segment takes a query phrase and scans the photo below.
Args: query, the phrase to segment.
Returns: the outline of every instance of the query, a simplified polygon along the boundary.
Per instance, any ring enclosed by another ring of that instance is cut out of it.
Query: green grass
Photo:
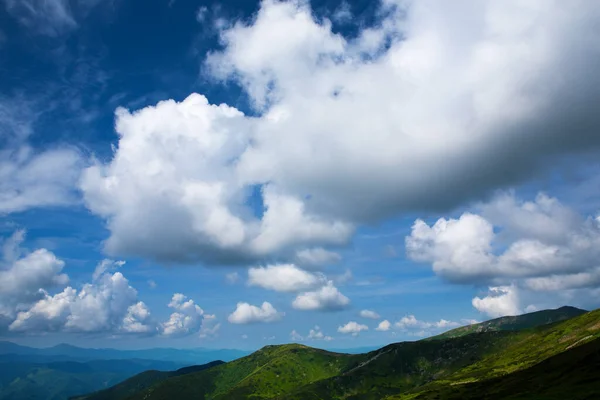
[[[600,310],[579,315],[561,322],[548,323],[563,312],[581,314],[577,309],[562,309],[539,313],[500,324],[511,329],[491,329],[465,335],[391,344],[373,352],[357,355],[339,354],[295,344],[279,346],[268,346],[246,357],[207,370],[169,378],[132,395],[128,400],[206,399],[216,400],[257,399],[314,400],[336,399],[353,400],[406,399],[485,398],[487,391],[493,400],[507,394],[519,397],[519,386],[525,387],[523,397],[535,393],[553,400],[551,389],[544,392],[539,388],[551,378],[560,383],[560,374],[567,376],[563,382],[564,387],[556,388],[555,392],[569,393],[568,385],[574,385],[573,393],[585,393],[587,382],[591,391],[595,390],[600,373],[597,369],[586,369],[584,360],[590,355],[584,349],[597,349],[600,332]],[[542,374],[545,365],[556,366],[560,361],[583,376],[595,376],[594,384],[566,375],[568,370],[557,370],[559,375]],[[515,329],[534,324],[542,326],[520,330]],[[539,382],[527,388],[523,381],[534,382]]]
[[[191,367],[187,367],[174,371],[161,371],[153,370],[145,371],[121,382],[109,388],[83,396],[73,397],[73,400],[118,400],[125,399],[137,393],[153,386],[171,377],[180,376],[205,370],[225,363],[221,361],[215,361],[210,363]]]

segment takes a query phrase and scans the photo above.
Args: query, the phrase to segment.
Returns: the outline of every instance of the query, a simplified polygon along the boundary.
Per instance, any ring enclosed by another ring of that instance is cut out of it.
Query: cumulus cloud
[[[385,321],[381,321],[375,329],[378,331],[389,331],[391,327],[391,323],[387,320],[383,320]]]
[[[321,329],[317,324],[313,329],[310,329],[307,336],[303,336],[294,329],[290,334],[290,338],[294,341],[315,340],[319,340],[330,341],[334,339],[332,337],[324,334]]]
[[[283,312],[279,312],[268,302],[263,302],[261,306],[259,307],[243,302],[238,303],[235,311],[229,315],[228,320],[231,323],[236,324],[267,323],[277,321],[281,319],[285,315]]]
[[[600,221],[592,217],[584,218],[555,200],[540,193],[533,202],[519,202],[512,196],[502,196],[497,200],[482,206],[483,211],[493,222],[480,215],[465,213],[458,219],[440,219],[431,227],[419,219],[413,226],[411,234],[406,240],[408,255],[414,260],[432,263],[434,271],[445,278],[458,282],[509,282],[515,278],[532,278],[529,285],[542,290],[546,283],[551,287],[549,277],[562,275],[575,287],[581,285],[582,273],[586,273],[585,278],[591,277],[598,266],[597,260],[600,255]],[[498,239],[503,239],[506,248],[503,252],[493,251]],[[494,232],[495,228],[502,231],[501,237]],[[595,284],[592,278],[588,284]]]
[[[220,31],[223,50],[211,53],[207,60],[208,71],[217,80],[235,80],[250,97],[256,116],[249,117],[229,105],[211,105],[206,98],[196,93],[179,103],[170,100],[134,112],[118,109],[115,126],[120,139],[112,160],[89,167],[80,183],[89,209],[106,220],[110,235],[105,247],[111,254],[132,254],[166,261],[219,263],[252,262],[274,256],[292,261],[299,250],[345,244],[356,226],[405,211],[444,210],[486,195],[500,186],[516,183],[537,172],[558,156],[598,148],[600,141],[596,131],[600,118],[593,105],[600,101],[600,52],[598,48],[600,5],[583,0],[565,10],[558,2],[535,1],[525,4],[516,1],[449,4],[431,1],[382,3],[381,20],[373,27],[361,29],[353,40],[334,33],[328,20],[316,20],[308,2],[264,0],[255,18],[230,25]],[[258,186],[265,213],[255,218],[246,202]]]
[[[121,272],[109,273],[111,269],[117,268],[120,264],[104,260],[95,271],[104,271],[91,282],[84,284],[79,291],[71,287],[67,287],[61,292],[51,296],[45,289],[39,289],[43,298],[24,311],[20,311],[14,321],[10,324],[9,329],[13,331],[51,331],[84,332],[145,333],[156,332],[156,327],[145,304],[137,300],[137,291],[129,285],[128,281]]]
[[[379,319],[380,317],[380,315],[374,311],[370,310],[361,310],[359,314],[360,316],[364,318],[375,319]]]
[[[354,321],[351,321],[346,324],[338,327],[337,331],[344,334],[352,334],[353,336],[357,336],[361,331],[365,331],[369,329],[368,326],[364,325],[365,324],[360,324]]]
[[[490,287],[488,295],[482,298],[478,297],[473,298],[472,305],[478,310],[493,318],[510,315],[517,315],[522,313],[519,307],[519,299],[518,290],[513,286],[505,286],[501,287]]]
[[[310,310],[335,311],[343,309],[350,305],[350,299],[341,293],[333,284],[330,280],[326,285],[317,290],[303,293],[298,295],[292,303],[293,308],[300,310]]]
[[[262,192],[265,209],[262,219],[252,219],[244,203],[251,187],[237,184],[236,170],[231,167],[230,159],[236,159],[251,138],[244,136],[251,127],[241,112],[225,105],[211,106],[204,96],[193,94],[180,103],[165,101],[132,114],[124,109],[118,109],[116,128],[120,136],[119,147],[113,160],[109,165],[94,165],[84,172],[81,185],[88,208],[107,219],[111,235],[106,244],[106,250],[111,253],[138,254],[162,260],[189,262],[200,259],[215,263],[227,263],[247,261],[284,250],[291,246],[318,243],[340,244],[347,240],[353,227],[343,222],[330,221],[307,214],[305,205],[299,198],[283,193],[272,185],[264,185]],[[144,227],[150,234],[146,236],[132,233]],[[161,196],[156,196],[156,186],[161,186]]]
[[[419,320],[413,315],[409,315],[403,317],[393,325],[397,328],[401,330],[418,330],[419,332],[434,329],[438,330],[451,328],[460,326],[459,323],[442,319],[436,322],[430,322]]]
[[[283,292],[296,292],[310,289],[322,285],[325,281],[324,275],[316,275],[301,269],[292,264],[283,264],[281,265],[272,265],[265,267],[250,268],[248,271],[248,285],[261,287],[265,289]]]
[[[177,293],[172,296],[171,302],[167,306],[175,310],[170,316],[169,320],[165,322],[161,325],[162,329],[162,334],[166,336],[182,336],[199,331],[204,319],[204,312],[201,307],[196,304],[192,299],[188,300],[186,296],[180,293]]]
[[[554,292],[595,288],[600,284],[600,219],[593,216],[583,216],[555,199],[539,193],[533,201],[520,201],[511,192],[499,195],[491,201],[477,206],[481,214],[465,213],[457,219],[440,219],[431,226],[418,219],[413,226],[411,235],[406,238],[407,253],[413,260],[431,263],[435,273],[452,282],[463,283],[473,283],[491,286],[492,296],[473,299],[473,306],[489,315],[517,314],[523,307],[518,292],[525,293],[529,298],[534,293]]]
[[[337,253],[326,250],[322,248],[314,248],[310,249],[303,249],[296,252],[296,259],[298,264],[306,268],[316,268],[331,264],[339,263],[341,260],[341,256]]]
[[[200,338],[206,338],[217,337],[219,331],[222,325],[216,321],[216,315],[212,314],[205,314],[203,318],[199,335]]]
[[[36,301],[45,297],[43,290],[66,285],[69,280],[68,276],[62,272],[65,263],[59,259],[51,252],[45,249],[38,249],[32,252],[27,252],[20,247],[25,237],[25,231],[17,231],[10,237],[2,240],[2,259],[0,263],[0,318],[8,320],[14,318],[18,309],[29,306]]]

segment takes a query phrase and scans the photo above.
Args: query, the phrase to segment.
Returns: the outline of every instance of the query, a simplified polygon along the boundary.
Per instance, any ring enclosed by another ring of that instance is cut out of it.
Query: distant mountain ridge
[[[161,371],[153,370],[145,371],[132,377],[109,388],[88,395],[71,397],[71,400],[87,399],[100,400],[105,400],[124,399],[169,378],[197,372],[223,364],[223,361],[218,360],[205,364],[181,368],[174,371]]]
[[[332,399],[358,400],[401,399],[444,399],[443,394],[461,393],[455,386],[459,385],[476,398],[500,399],[505,397],[482,397],[488,382],[499,390],[508,387],[517,392],[523,386],[523,400],[537,391],[537,387],[527,386],[525,381],[531,378],[531,371],[537,371],[536,380],[544,384],[555,375],[543,369],[545,364],[554,365],[554,356],[565,362],[572,361],[569,368],[585,375],[583,381],[572,376],[567,380],[578,387],[560,389],[564,393],[572,393],[580,395],[571,399],[586,399],[586,391],[593,392],[600,388],[600,369],[590,369],[585,366],[585,360],[598,360],[596,352],[600,346],[600,310],[588,312],[569,307],[486,321],[470,332],[460,331],[449,337],[440,336],[415,342],[395,343],[365,354],[340,354],[296,344],[265,347],[248,356],[198,372],[166,378],[122,399],[133,400],[205,399],[218,400],[254,399],[289,400]],[[80,397],[87,400],[104,400],[93,395]],[[505,377],[507,381],[496,381]]]
[[[544,310],[513,316],[506,316],[478,323],[457,328],[427,339],[437,339],[458,337],[478,332],[476,333],[495,331],[512,331],[526,329],[562,321],[587,313],[588,311],[574,307],[568,306],[564,306],[556,309]]]
[[[250,351],[239,350],[235,349],[211,349],[205,348],[183,349],[157,348],[138,350],[120,350],[108,348],[85,348],[64,344],[60,344],[55,346],[44,348],[36,348],[19,345],[12,342],[4,341],[0,341],[0,355],[12,354],[13,355],[44,357],[44,361],[57,357],[61,360],[65,360],[70,359],[76,361],[84,361],[106,359],[143,359],[175,362],[181,364],[202,364],[217,360],[229,361],[242,357],[251,353]]]

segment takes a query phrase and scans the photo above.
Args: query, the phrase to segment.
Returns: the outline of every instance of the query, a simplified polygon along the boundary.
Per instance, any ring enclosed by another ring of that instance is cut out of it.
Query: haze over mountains
[[[184,374],[140,374],[110,389],[78,398],[82,400],[105,400],[230,399],[396,399],[417,399],[474,398],[503,399],[508,393],[512,398],[529,399],[549,398],[591,399],[600,393],[600,374],[597,368],[600,362],[600,310],[589,312],[571,307],[563,307],[556,310],[546,310],[520,316],[501,318],[474,325],[469,329],[460,328],[435,337],[415,342],[395,343],[365,354],[340,354],[296,344],[265,347],[250,355],[231,362]]]
[[[436,393],[451,396],[473,396],[481,390],[478,385],[489,381],[499,393],[520,385],[521,380],[533,374],[538,381],[545,382],[544,365],[564,365],[565,373],[597,376],[596,370],[586,370],[586,362],[596,362],[600,329],[600,311],[588,312],[572,307],[562,307],[516,316],[504,317],[451,330],[440,335],[414,342],[395,343],[370,352],[355,354],[333,352],[296,344],[267,346],[251,354],[237,350],[193,349],[189,350],[155,349],[128,351],[109,349],[86,349],[65,345],[37,349],[0,341],[0,399],[60,400],[74,396],[80,400],[195,399],[325,399],[436,398]],[[570,387],[587,394],[588,388]],[[575,379],[568,384],[580,386],[579,380]],[[453,388],[457,382],[461,382],[460,390]],[[537,386],[527,390],[535,392]],[[589,347],[577,348],[589,343]]]

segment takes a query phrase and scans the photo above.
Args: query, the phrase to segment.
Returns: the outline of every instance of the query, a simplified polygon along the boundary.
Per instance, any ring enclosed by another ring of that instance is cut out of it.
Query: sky
[[[600,23],[600,3],[574,0],[567,9],[557,1],[317,1],[285,0],[207,2],[187,0],[0,0],[0,338],[28,345],[47,346],[63,342],[81,346],[126,348],[191,347],[256,349],[269,344],[298,342],[317,347],[342,349],[419,339],[477,321],[568,305],[589,309],[600,307]]]

